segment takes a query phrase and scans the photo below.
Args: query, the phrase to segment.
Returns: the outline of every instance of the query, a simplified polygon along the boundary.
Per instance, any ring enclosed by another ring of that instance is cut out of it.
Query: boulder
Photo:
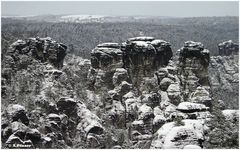
[[[126,114],[127,123],[128,121],[132,121],[136,119],[137,119],[138,115],[138,111],[140,106],[140,101],[138,99],[134,98],[129,98],[125,100]]]
[[[182,148],[184,147],[184,145],[192,144],[197,145],[198,143],[198,138],[194,130],[193,129],[189,129],[185,127],[176,127],[172,128],[171,132],[166,136],[164,146],[163,148],[165,149]]]
[[[162,115],[155,115],[154,119],[153,120],[153,129],[155,133],[160,127],[166,123],[166,118]]]
[[[7,115],[12,121],[16,121],[20,120],[21,121],[25,124],[27,125],[29,124],[29,120],[26,114],[26,111],[24,107],[20,105],[16,104],[11,104],[7,107],[6,111]]]
[[[223,100],[218,100],[218,105],[221,110],[224,110],[226,107],[225,102],[224,104]]]
[[[223,115],[225,116],[226,120],[228,120],[234,123],[235,121],[236,123],[239,119],[239,110],[226,109],[222,111]]]
[[[169,65],[165,68],[168,70],[169,74],[176,75],[177,73],[177,69],[175,65],[176,64],[170,64],[174,62],[173,61],[170,61]]]
[[[89,133],[88,137],[87,135],[86,143],[86,147],[89,148],[94,148],[101,149],[105,148],[107,144],[111,144],[109,143],[106,144],[104,140],[104,136],[102,135],[98,135],[91,133]]]
[[[144,124],[143,120],[136,120],[132,122],[131,125],[133,132],[132,133],[133,137],[135,135],[140,135],[142,133],[143,133]],[[137,131],[139,134],[137,134],[133,131]]]
[[[140,85],[138,86],[140,86],[139,90],[143,93],[145,93],[156,92],[158,89],[158,82],[156,77],[155,76],[153,77],[143,77],[143,78]]]
[[[40,143],[41,147],[42,148],[52,148],[53,146],[53,141],[50,137],[44,136],[42,136],[41,139],[41,145]]]
[[[144,103],[153,108],[157,106],[159,106],[159,105],[161,101],[161,95],[158,93],[153,92],[148,94],[143,94],[142,97],[141,102]]]
[[[87,147],[90,148],[98,148],[100,145],[100,143],[97,139],[97,138],[91,135],[88,135],[87,138]]]
[[[174,84],[170,84],[167,90],[168,98],[169,98],[171,103],[176,105],[180,103],[181,102],[180,87],[178,83],[172,83]]]
[[[120,94],[119,95],[123,96],[124,95],[129,92],[132,88],[132,84],[129,83],[125,81],[122,81],[120,85],[115,88],[116,92]]]
[[[164,109],[168,106],[170,105],[170,100],[168,96],[168,93],[164,91],[159,91],[160,96],[161,94],[161,99],[160,106],[163,110]]]
[[[38,144],[41,139],[41,135],[42,136],[40,132],[38,131],[40,130],[34,129],[28,129],[26,132],[26,139],[30,139],[34,145]]]
[[[11,129],[8,131],[10,131],[8,135],[12,134],[10,135],[12,136],[8,136],[8,138],[6,142],[6,144],[9,148],[13,146],[17,146],[17,148],[32,148],[38,145],[41,139],[41,134],[37,129],[33,129],[28,127],[22,123],[20,122],[14,121],[16,122],[12,122],[8,128]],[[7,128],[4,130],[7,131]],[[7,132],[2,132],[5,133],[6,133]],[[7,134],[3,134],[5,135]],[[6,138],[5,136],[4,138]]]
[[[160,83],[160,88],[162,91],[166,91],[168,89],[169,85],[172,85],[170,84],[174,83],[174,81],[168,78],[163,78]]]
[[[206,126],[204,125],[202,121],[198,120],[184,119],[186,120],[182,120],[182,121],[184,125],[182,126],[175,126],[175,122],[170,122],[163,125],[156,133],[156,135],[157,137],[153,139],[151,144],[151,148],[164,149],[181,149],[188,145],[194,145],[201,146],[203,141],[204,131],[206,130]]]
[[[59,124],[61,123],[61,120],[59,115],[57,114],[49,114],[47,117],[47,118],[49,121],[53,121]]]
[[[192,93],[190,100],[191,102],[196,103],[200,103],[206,105],[207,107],[211,107],[212,101],[212,99],[211,99],[208,91],[203,87],[199,86],[200,87],[197,87],[196,91]]]
[[[150,118],[154,118],[153,109],[145,104],[144,104],[139,108],[138,115],[139,113],[139,118],[138,119],[142,120],[146,120]]]
[[[18,137],[14,135],[11,135],[6,142],[6,147],[9,148],[13,148],[16,144],[16,148],[19,148],[19,145],[24,145],[24,142]]]
[[[1,139],[3,143],[5,142],[12,133],[12,131],[11,126],[7,125],[3,126],[2,124],[1,133]]]
[[[123,68],[117,68],[112,78],[113,80],[113,85],[117,86],[118,85],[123,81],[127,81],[129,77],[128,76],[127,70]]]
[[[109,97],[113,100],[116,100],[121,101],[121,96],[115,89],[113,90],[108,91],[108,93]]]
[[[10,124],[11,128],[11,129],[13,133],[17,131],[21,131],[26,132],[26,131],[28,128],[26,125],[20,122],[15,121]]]
[[[165,109],[164,114],[167,115],[172,114],[170,113],[176,112],[176,106],[172,104],[168,105]]]
[[[76,100],[75,100],[71,98],[66,97],[62,97],[62,99],[61,97],[57,103],[57,106],[60,112],[67,114],[65,115],[70,115],[70,117],[73,113],[74,115],[76,111],[77,104]]]
[[[149,148],[151,144],[151,140],[153,136],[148,134],[145,134],[141,135],[137,135],[133,141],[135,142],[133,144],[135,145],[131,146],[135,149],[141,149],[139,148],[145,149],[149,149]]]
[[[124,103],[127,99],[131,98],[134,98],[135,96],[135,94],[131,91],[129,92],[124,95],[123,94],[123,99]]]
[[[168,69],[166,68],[160,68],[156,71],[155,75],[156,74],[158,78],[158,82],[160,85],[161,80],[166,77],[167,77],[169,73],[168,74]]]

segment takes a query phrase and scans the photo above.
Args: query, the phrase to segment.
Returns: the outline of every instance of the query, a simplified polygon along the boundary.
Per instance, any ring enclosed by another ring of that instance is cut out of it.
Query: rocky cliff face
[[[172,51],[169,43],[165,41],[156,39],[152,37],[138,37],[129,39],[124,43],[120,44],[116,43],[107,43],[99,44],[96,48],[92,50],[91,55],[92,70],[89,75],[94,76],[95,73],[95,78],[93,77],[95,81],[92,81],[92,85],[98,83],[98,81],[96,78],[102,74],[105,74],[106,79],[112,78],[114,72],[116,68],[123,68],[127,70],[130,81],[135,87],[139,87],[144,77],[152,77],[155,71],[162,66],[166,66],[171,58],[172,56]],[[111,88],[113,87],[111,81],[105,81],[109,84],[108,87]]]
[[[239,107],[239,95],[238,97],[239,91],[239,71],[238,60],[239,56],[237,55],[232,55],[228,56],[212,56],[210,61],[209,70],[209,76],[213,98],[219,100],[223,100],[225,104],[226,108],[231,108],[238,109]],[[231,101],[229,101],[229,98],[231,98]]]
[[[236,77],[238,73],[238,63],[234,57],[210,57],[209,51],[200,43],[191,41],[185,42],[183,47],[179,50],[175,61],[169,43],[152,37],[137,37],[128,39],[125,43],[107,43],[99,44],[91,53],[91,61],[74,56],[66,56],[66,46],[48,38],[34,38],[29,40],[18,41],[10,47],[8,55],[4,56],[2,66],[2,144],[4,148],[13,148],[15,144],[37,148],[167,148],[204,148],[204,142],[209,129],[207,123],[212,117],[213,100],[218,100],[221,94],[217,92],[220,88],[226,87],[225,91],[231,88],[235,93],[233,87],[239,85]],[[218,101],[224,114],[231,122],[235,122],[237,111],[227,110],[223,100]]]
[[[103,137],[104,129],[98,116],[90,111],[82,101],[84,96],[80,89],[84,86],[84,81],[87,76],[87,72],[90,66],[90,61],[79,58],[73,57],[63,67],[63,60],[66,53],[66,46],[48,38],[32,38],[28,43],[28,39],[19,43],[19,40],[11,46],[8,54],[3,58],[2,79],[2,144],[4,148],[12,148],[16,147],[21,148],[83,148],[93,144],[88,142],[99,140],[93,147],[103,146],[104,136]],[[50,47],[45,49],[46,45],[47,39]],[[23,50],[29,50],[26,54]],[[14,46],[16,50],[12,50]]]
[[[7,52],[14,60],[22,59],[18,57],[21,56],[30,56],[33,58],[42,62],[48,62],[54,66],[55,68],[59,68],[59,69],[63,66],[63,62],[64,58],[66,55],[66,51],[67,47],[64,44],[56,42],[49,37],[45,38],[41,38],[37,37],[38,38],[31,38],[24,40],[19,40],[12,44],[8,50]]]
[[[124,67],[125,68],[127,69],[132,80],[133,85],[137,87],[141,84],[141,79],[145,77],[149,77],[153,76],[154,72],[159,68],[167,65],[172,56],[172,51],[169,43],[163,40],[154,39],[153,37],[135,37],[137,38],[132,38],[128,39],[126,43],[122,44],[124,45],[122,49],[123,53],[123,57]]]
[[[185,42],[184,47],[182,47],[179,51],[179,59],[178,70],[179,76],[183,91],[184,91],[183,95],[185,101],[191,101],[191,94],[197,90],[197,87],[202,86],[200,87],[204,89],[202,90],[209,90],[210,86],[208,76],[208,68],[210,59],[209,50],[205,49],[204,48],[203,44],[198,42],[188,41],[189,42]]]
[[[95,83],[102,83],[96,91],[103,87],[109,87],[106,89],[107,95],[105,100],[109,102],[107,111],[110,116],[110,122],[117,123],[118,128],[127,128],[129,131],[129,136],[134,148],[165,148],[165,142],[169,144],[165,139],[160,136],[154,137],[165,123],[170,122],[174,125],[174,121],[178,119],[190,119],[190,121],[186,120],[187,127],[189,122],[194,121],[209,119],[211,115],[209,111],[211,107],[211,100],[209,92],[210,87],[208,80],[209,51],[205,49],[201,43],[190,41],[185,43],[184,47],[179,50],[179,59],[177,63],[170,60],[172,56],[172,51],[168,42],[161,40],[156,40],[151,37],[138,37],[130,39],[120,47],[113,47],[118,44],[112,43],[111,49],[107,52],[112,54],[112,58],[118,53],[122,59],[109,59],[111,63],[111,69],[98,67],[98,74],[93,74],[91,69],[89,73],[90,79],[95,79]],[[188,140],[182,146],[190,145],[191,144],[201,146],[203,139],[203,127],[199,127],[200,131],[192,129],[180,129],[186,136],[190,136]],[[96,50],[100,50],[98,46],[92,53],[93,58],[97,55]],[[101,65],[101,60],[105,55],[97,57]],[[104,45],[109,49],[110,43],[100,45],[104,47]],[[118,105],[114,109],[114,114],[112,107],[117,103]],[[154,145],[161,140],[162,145]],[[119,118],[124,123],[120,126]],[[112,90],[110,86],[105,86],[110,83],[112,86]],[[126,114],[116,113],[120,111]],[[176,145],[180,144],[177,139]],[[112,66],[117,66],[114,70]],[[174,127],[173,132],[177,132]],[[201,133],[201,136],[195,136]],[[102,73],[100,77],[99,72]],[[94,65],[92,68],[96,68]],[[178,145],[176,148],[180,148]],[[117,64],[112,64],[114,62]]]
[[[227,108],[231,108],[238,109],[239,107],[239,95],[238,97],[239,91],[239,61],[238,63],[239,55],[239,48],[238,44],[234,43],[230,40],[219,44],[218,46],[219,48],[219,55],[222,55],[220,56],[212,56],[210,60],[209,71],[209,77],[211,86],[212,94],[214,99],[221,100],[225,103],[225,107]],[[231,101],[229,101],[229,98],[231,98]]]

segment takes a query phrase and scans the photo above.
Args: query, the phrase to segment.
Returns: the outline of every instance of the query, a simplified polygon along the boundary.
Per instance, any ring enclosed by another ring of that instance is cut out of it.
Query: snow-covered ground
[[[105,16],[101,15],[68,15],[66,16],[61,16],[59,21],[64,22],[101,22],[101,20],[103,20]]]

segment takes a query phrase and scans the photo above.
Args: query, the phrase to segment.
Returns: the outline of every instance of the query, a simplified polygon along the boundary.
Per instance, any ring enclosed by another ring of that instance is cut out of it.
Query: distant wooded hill
[[[195,18],[146,18],[133,22],[125,22],[117,21],[119,22],[87,23],[73,23],[55,22],[37,21],[20,19],[2,18],[2,55],[6,52],[7,48],[10,44],[18,39],[22,39],[30,37],[44,37],[48,36],[53,38],[68,45],[69,52],[86,58],[90,58],[90,52],[97,44],[105,42],[124,42],[128,38],[143,35],[156,37],[156,38],[165,40],[171,43],[174,52],[181,47],[185,41],[190,40],[202,42],[209,51],[210,49],[211,55],[218,55],[218,51],[217,44],[226,40],[232,40],[237,43],[239,42],[238,35],[239,26],[238,17],[199,17]]]

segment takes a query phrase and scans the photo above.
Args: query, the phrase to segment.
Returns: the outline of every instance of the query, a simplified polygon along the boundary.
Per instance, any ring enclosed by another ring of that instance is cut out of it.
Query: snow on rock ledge
[[[122,52],[119,45],[116,43],[101,43],[103,44],[99,44],[96,48],[92,50],[91,55],[91,63],[93,68],[102,69],[116,68],[120,68],[123,66],[122,59]]]
[[[200,120],[196,120],[186,119],[181,121],[185,122],[183,126],[177,126],[176,127],[175,122],[170,122],[163,125],[156,133],[157,137],[154,139],[153,140],[151,144],[151,148],[162,149],[168,148],[171,149],[176,149],[183,148],[188,145],[196,145],[200,146],[202,139],[203,141],[203,136],[205,128],[204,124],[205,123]]]
[[[235,121],[239,120],[239,110],[235,110],[228,109],[224,110],[222,112],[226,119],[232,122],[236,122]]]
[[[183,102],[179,104],[177,108],[177,110],[181,111],[182,112],[190,112],[188,113],[199,111],[205,111],[209,109],[209,108],[204,105],[205,104],[200,104],[188,102]]]
[[[201,149],[201,147],[197,145],[186,145],[186,147],[185,145],[183,149]]]

